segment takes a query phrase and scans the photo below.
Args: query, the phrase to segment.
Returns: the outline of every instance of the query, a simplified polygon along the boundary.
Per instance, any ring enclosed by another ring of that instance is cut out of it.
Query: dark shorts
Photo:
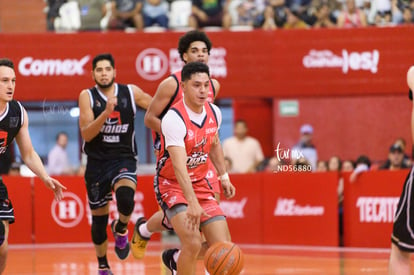
[[[92,160],[88,159],[85,174],[86,189],[87,189],[89,205],[91,209],[96,209],[105,206],[112,198],[112,191],[115,184],[117,182],[121,179],[128,179],[137,184],[137,178],[136,173],[137,167],[137,163],[135,159],[123,159],[104,161]]]
[[[9,224],[10,224],[14,223],[15,219],[14,213],[14,209],[12,205],[12,203],[9,199],[6,185],[3,182],[2,178],[0,176],[0,220],[5,220],[9,222]]]
[[[414,166],[410,171],[406,178],[400,199],[396,210],[391,241],[401,249],[401,250],[409,252],[414,252],[414,218],[413,214],[414,208],[414,199],[413,180]]]

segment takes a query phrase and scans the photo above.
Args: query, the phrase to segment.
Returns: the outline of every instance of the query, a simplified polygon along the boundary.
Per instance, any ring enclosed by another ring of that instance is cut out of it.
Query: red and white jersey
[[[212,142],[214,142],[217,133],[221,122],[221,113],[218,107],[210,103],[206,102],[203,108],[203,112],[199,114],[193,112],[186,106],[183,99],[171,107],[162,120],[161,127],[162,130],[160,156],[157,166],[157,174],[162,177],[167,179],[176,180],[176,178],[170,157],[167,150],[168,146],[179,146],[184,147],[187,153],[187,160],[186,164],[188,172],[192,182],[196,182],[206,178],[209,168],[209,154]]]

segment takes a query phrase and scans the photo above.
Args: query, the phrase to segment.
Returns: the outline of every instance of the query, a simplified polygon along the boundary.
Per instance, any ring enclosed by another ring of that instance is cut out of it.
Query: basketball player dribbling
[[[155,138],[154,143],[155,150],[157,155],[159,151],[159,138],[161,127],[161,119],[172,105],[183,99],[183,92],[180,86],[181,76],[181,71],[177,71],[161,82],[147,111],[145,117],[145,125],[154,131]],[[207,65],[212,44],[209,38],[204,32],[193,30],[186,33],[179,39],[178,46],[178,51],[183,62],[187,64],[193,62],[201,62]],[[167,229],[171,230],[171,226],[165,222],[163,211],[158,211],[151,216],[148,221],[143,217],[138,219],[132,240],[132,252],[135,258],[140,259],[144,257],[147,243],[153,233],[162,231]],[[214,191],[216,199],[219,200],[220,196],[220,185],[214,165],[209,160],[209,170],[207,178]],[[220,90],[220,83],[215,79],[210,79],[208,93],[208,102],[213,102]]]

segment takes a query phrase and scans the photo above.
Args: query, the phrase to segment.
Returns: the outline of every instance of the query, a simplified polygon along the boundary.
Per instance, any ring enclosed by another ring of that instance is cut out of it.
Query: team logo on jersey
[[[201,141],[195,144],[190,154],[187,158],[187,167],[190,168],[194,168],[202,164],[206,164],[208,157],[208,153],[204,152],[203,148],[207,141],[206,137],[203,137]]]
[[[97,100],[95,100],[95,106],[99,108],[101,107],[101,103]]]
[[[20,117],[10,117],[9,124],[11,129],[12,128],[16,128],[18,126],[19,118]]]
[[[209,123],[210,124],[214,123],[214,121],[210,116]]]
[[[8,133],[5,131],[0,130],[0,154],[6,153],[5,152],[7,148],[7,141]]]
[[[120,112],[118,111],[113,111],[106,120],[106,124],[112,125],[117,124],[122,124],[121,119]]]

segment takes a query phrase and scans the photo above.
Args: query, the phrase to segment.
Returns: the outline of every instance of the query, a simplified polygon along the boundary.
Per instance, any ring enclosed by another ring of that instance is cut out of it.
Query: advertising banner
[[[284,173],[265,174],[263,177],[265,183],[263,186],[263,207],[264,211],[263,228],[264,243],[269,244],[302,245],[333,246],[338,246],[338,206],[337,189],[339,177],[337,173],[293,173],[288,172]]]
[[[208,34],[213,44],[209,60],[211,76],[219,80],[223,88],[218,97],[264,97],[323,96],[385,94],[401,94],[406,92],[405,74],[414,57],[414,50],[411,46],[412,28],[402,26],[390,28],[374,28],[321,30],[323,29],[265,32],[260,30],[248,32],[212,32]],[[177,50],[178,40],[184,33],[176,32],[150,33],[128,33],[116,32],[98,33],[91,32],[58,34],[53,33],[31,34],[0,34],[0,51],[3,56],[11,58],[15,63],[18,82],[16,100],[76,100],[81,90],[94,85],[91,75],[91,65],[93,57],[99,53],[109,52],[114,55],[118,81],[122,83],[135,83],[150,94],[154,94],[159,83],[172,72],[179,70],[183,64]],[[394,47],[398,40],[398,48]]]
[[[391,244],[391,235],[394,216],[405,179],[409,171],[405,169],[398,171],[374,171],[360,174],[355,183],[349,182],[349,175],[345,174],[344,179],[344,245],[355,247],[372,247],[389,248]]]

